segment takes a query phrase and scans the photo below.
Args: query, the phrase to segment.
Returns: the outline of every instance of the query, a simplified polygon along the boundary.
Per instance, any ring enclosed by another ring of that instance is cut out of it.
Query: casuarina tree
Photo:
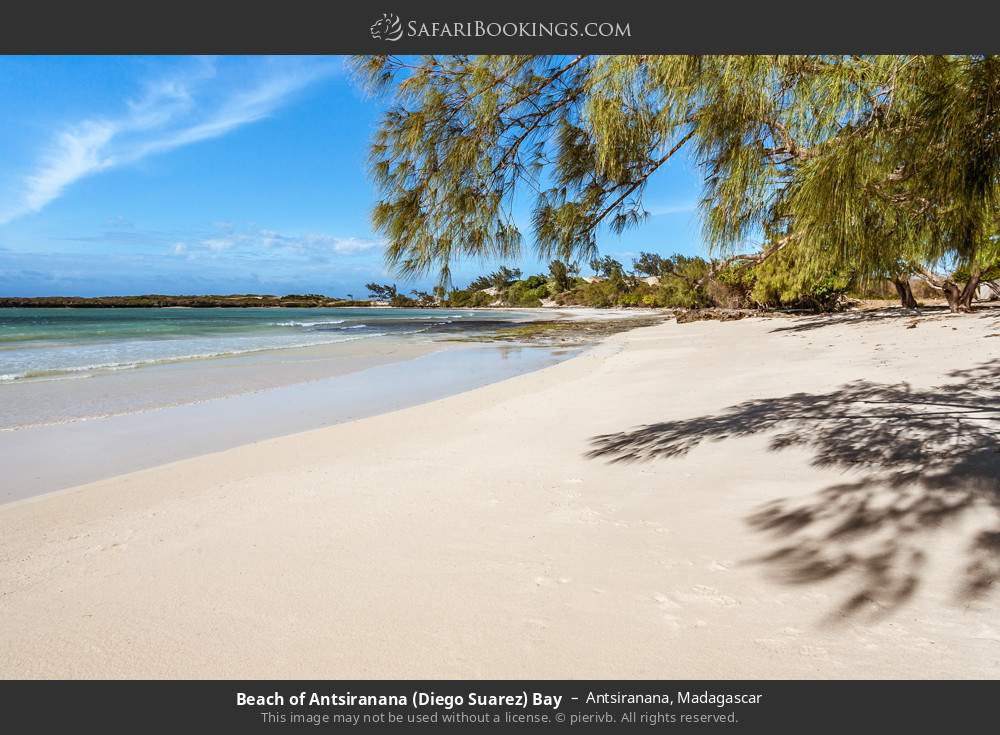
[[[414,60],[382,56],[358,58],[356,65],[373,88],[392,95],[371,148],[371,172],[382,194],[373,214],[374,225],[386,238],[388,263],[401,275],[437,270],[446,282],[455,258],[506,259],[518,256],[525,236],[514,213],[515,203],[531,197],[532,239],[540,256],[587,262],[596,257],[599,231],[621,232],[645,219],[644,194],[649,180],[682,155],[699,166],[703,183],[701,210],[705,240],[720,265],[764,261],[794,249],[787,261],[810,274],[850,271],[857,280],[886,278],[896,283],[903,303],[912,305],[909,278],[920,278],[941,291],[955,310],[967,309],[984,271],[996,262],[996,189],[1000,165],[1000,62],[991,57],[861,56],[429,56]]]

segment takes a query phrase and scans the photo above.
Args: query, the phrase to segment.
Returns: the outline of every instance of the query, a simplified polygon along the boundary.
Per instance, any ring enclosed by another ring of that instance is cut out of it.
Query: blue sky
[[[148,293],[319,293],[362,296],[366,281],[397,281],[383,267],[381,241],[370,225],[369,213],[377,195],[365,172],[366,150],[383,105],[365,94],[350,78],[340,57],[218,58],[0,57],[0,108],[6,127],[0,141],[0,295],[106,295]],[[599,238],[600,250],[628,262],[640,251],[704,253],[695,207],[699,194],[699,174],[690,160],[681,158],[656,176],[647,189],[648,222],[620,237],[603,231]],[[454,282],[460,286],[497,263],[457,263]],[[525,256],[518,265],[527,273],[545,270],[533,256],[530,229],[525,226]],[[405,288],[428,288],[431,277],[405,283]]]

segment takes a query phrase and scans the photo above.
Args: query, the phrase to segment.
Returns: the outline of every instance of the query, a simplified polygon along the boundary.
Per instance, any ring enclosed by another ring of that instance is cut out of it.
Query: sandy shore
[[[425,403],[550,365],[578,354],[579,347],[521,347],[502,344],[451,344],[445,348],[409,357],[415,351],[404,346],[394,356],[394,361],[378,363],[378,353],[351,362],[351,371],[312,380],[255,391],[155,409],[0,431],[0,455],[4,456],[4,483],[0,487],[1,504],[272,438],[312,430]],[[219,382],[225,384],[224,367],[208,363],[196,376],[206,371],[217,372]],[[154,376],[138,375],[138,382],[150,386]],[[69,405],[79,405],[79,393],[70,393]],[[93,394],[92,381],[78,381]],[[364,359],[375,363],[363,367]]]
[[[439,401],[324,429],[263,441],[0,507],[0,675],[8,677],[994,677],[1000,675],[1000,621],[993,580],[998,573],[997,453],[1000,311],[961,317],[899,315],[672,323],[621,333],[576,359]],[[933,420],[915,414],[930,410],[951,412]]]

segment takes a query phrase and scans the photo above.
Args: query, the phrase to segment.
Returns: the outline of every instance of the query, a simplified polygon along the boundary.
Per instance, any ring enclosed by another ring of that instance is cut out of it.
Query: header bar
[[[832,4],[772,0],[764,4],[741,1],[692,3],[607,0],[603,2],[505,0],[501,3],[474,3],[456,0],[380,0],[376,3],[345,3],[338,0],[179,0],[137,3],[132,0],[96,0],[86,3],[37,0],[10,6],[0,27],[0,52],[40,54],[222,54],[617,53],[984,53],[1000,50],[997,6],[954,0],[928,11],[913,3],[846,0]]]

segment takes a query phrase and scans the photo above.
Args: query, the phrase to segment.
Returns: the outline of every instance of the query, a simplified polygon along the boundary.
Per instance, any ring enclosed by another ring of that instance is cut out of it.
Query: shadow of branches
[[[953,317],[946,306],[925,305],[917,309],[906,309],[895,307],[876,309],[851,310],[837,313],[795,317],[790,324],[772,329],[776,333],[789,332],[794,333],[809,332],[828,327],[839,326],[863,326],[878,322],[896,322],[910,324],[946,317]],[[1000,318],[1000,305],[992,302],[976,302],[973,314],[983,318]],[[967,314],[957,318],[968,318]]]
[[[778,327],[771,331],[776,333],[787,332],[795,333],[812,331],[828,327],[844,325],[851,326],[862,326],[877,322],[911,322],[915,319],[925,318],[929,316],[943,316],[949,313],[947,307],[925,306],[918,309],[907,309],[896,307],[891,307],[880,309],[852,310],[829,314],[802,316],[795,318],[790,325]]]
[[[989,363],[951,373],[947,385],[918,391],[905,384],[890,385],[859,381],[825,394],[795,394],[780,398],[747,401],[716,415],[647,425],[628,431],[594,437],[587,456],[615,462],[636,462],[680,456],[707,441],[769,433],[771,452],[797,447],[812,451],[814,466],[852,470],[851,481],[834,485],[804,497],[775,500],[756,510],[747,520],[754,529],[771,535],[778,546],[762,559],[786,583],[810,583],[850,574],[857,579],[857,588],[836,612],[841,616],[863,613],[875,616],[889,612],[908,600],[918,587],[927,560],[929,536],[951,526],[967,549],[956,595],[964,601],[979,598],[989,592],[1000,575],[1000,365]]]

